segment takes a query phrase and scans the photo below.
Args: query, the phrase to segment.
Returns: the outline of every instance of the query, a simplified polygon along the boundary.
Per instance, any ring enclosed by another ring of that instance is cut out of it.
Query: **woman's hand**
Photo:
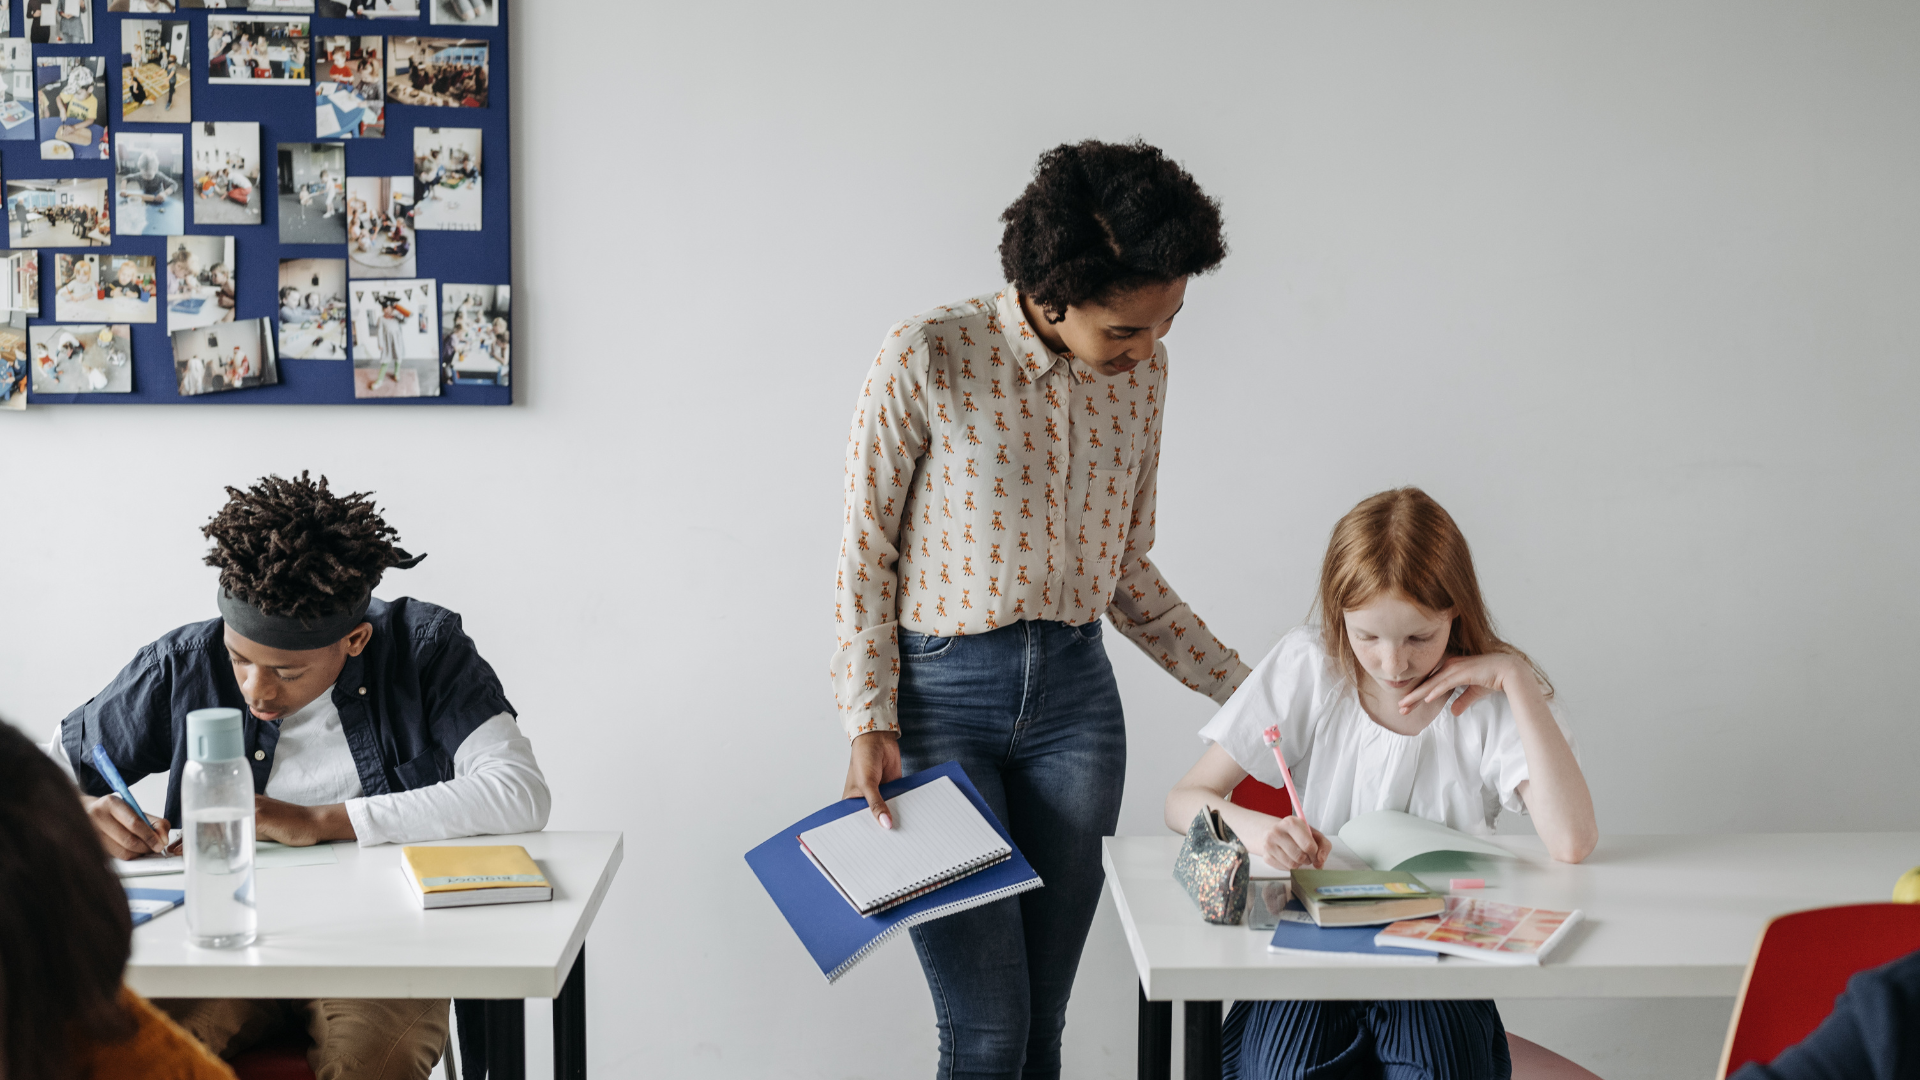
[[[902,770],[897,731],[876,731],[862,734],[853,740],[849,767],[842,798],[864,798],[875,817],[883,827],[890,829],[894,826],[887,805],[879,790],[881,783],[901,778]]]
[[[1403,716],[1422,703],[1431,703],[1461,686],[1469,687],[1452,705],[1453,715],[1460,716],[1476,700],[1492,692],[1506,693],[1513,697],[1515,690],[1525,686],[1538,692],[1538,684],[1528,664],[1512,654],[1495,653],[1468,657],[1449,657],[1438,671],[1400,700],[1397,707]]]
[[[1279,869],[1290,870],[1302,867],[1322,868],[1331,851],[1331,841],[1296,815],[1279,819],[1267,818],[1270,826],[1251,836],[1241,836],[1250,852]]]

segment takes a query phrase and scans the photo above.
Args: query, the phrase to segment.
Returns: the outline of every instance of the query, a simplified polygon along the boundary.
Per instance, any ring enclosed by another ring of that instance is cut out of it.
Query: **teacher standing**
[[[858,397],[847,453],[845,522],[838,569],[833,684],[852,748],[844,794],[863,798],[889,828],[879,783],[957,759],[1045,883],[1043,888],[919,926],[911,932],[937,1008],[942,1077],[1057,1077],[1067,1001],[1103,882],[1099,842],[1117,826],[1127,747],[1121,702],[1102,640],[1101,615],[1180,681],[1223,704],[1249,671],[1173,591],[1151,560],[1168,365],[1164,338],[1184,303],[1188,278],[1212,270],[1226,255],[1219,208],[1184,170],[1150,145],[1085,142],[1045,152],[1026,191],[1001,215],[1003,287],[896,324],[886,336]]]

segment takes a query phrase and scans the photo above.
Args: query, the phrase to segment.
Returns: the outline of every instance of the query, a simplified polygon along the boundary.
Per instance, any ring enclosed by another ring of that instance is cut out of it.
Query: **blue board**
[[[277,329],[280,259],[347,257],[346,245],[280,244],[276,145],[334,140],[316,138],[314,86],[210,84],[206,19],[211,15],[246,18],[249,12],[182,8],[171,15],[130,15],[107,11],[108,0],[94,0],[94,42],[86,45],[32,44],[36,72],[41,57],[105,55],[108,83],[101,106],[108,111],[110,139],[126,132],[182,134],[189,153],[184,168],[190,185],[192,130],[201,121],[252,121],[261,124],[260,185],[265,219],[259,226],[195,225],[189,212],[184,234],[235,236],[237,321],[265,318]],[[427,11],[436,0],[422,0],[418,20],[310,17],[309,68],[325,79],[324,57],[311,55],[318,39],[330,36],[430,37],[483,40],[489,44],[489,105],[484,108],[427,107],[388,101],[384,138],[344,138],[348,177],[412,176],[415,127],[479,128],[482,134],[483,228],[477,232],[427,230],[416,233],[417,276],[445,284],[511,285],[510,55],[508,41],[509,0],[496,0],[499,26],[434,25]],[[198,404],[202,405],[329,404],[439,406],[512,404],[512,387],[464,381],[442,385],[439,397],[355,399],[351,360],[289,359],[279,350],[280,385],[190,396],[179,395],[163,305],[154,323],[132,324],[133,382],[132,393],[28,394],[31,405]],[[121,23],[127,19],[189,22],[193,125],[122,122]],[[42,161],[34,139],[0,139],[0,180],[105,177],[117,212],[111,160]],[[41,317],[31,325],[54,325],[54,259],[59,253],[151,255],[159,278],[165,279],[168,237],[116,235],[111,246],[41,250]],[[29,32],[18,0],[0,0],[12,8],[12,36],[25,39]],[[517,379],[525,354],[515,342],[513,368]],[[281,17],[290,13],[261,11],[258,17]]]

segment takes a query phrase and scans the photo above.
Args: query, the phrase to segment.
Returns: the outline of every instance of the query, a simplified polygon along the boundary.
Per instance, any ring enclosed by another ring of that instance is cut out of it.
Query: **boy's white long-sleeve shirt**
[[[537,831],[545,827],[551,807],[550,792],[528,741],[512,713],[502,712],[482,723],[457,747],[453,779],[411,790],[366,797],[331,694],[325,694],[279,722],[279,738],[265,795],[281,801],[308,806],[344,803],[359,844],[417,843],[467,836]],[[72,780],[76,774],[56,733],[45,749]]]

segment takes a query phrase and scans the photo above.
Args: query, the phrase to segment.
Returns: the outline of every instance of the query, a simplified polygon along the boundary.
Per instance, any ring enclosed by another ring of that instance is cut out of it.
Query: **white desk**
[[[1167,1077],[1172,1000],[1187,1001],[1188,1075],[1218,1077],[1221,1000],[1283,1000],[1538,997],[1734,997],[1765,921],[1785,911],[1886,899],[1896,878],[1920,859],[1920,833],[1606,836],[1592,856],[1580,866],[1554,863],[1534,836],[1499,837],[1520,859],[1479,862],[1491,888],[1474,894],[1492,900],[1583,912],[1587,918],[1542,966],[1502,966],[1450,957],[1433,966],[1364,967],[1267,952],[1268,935],[1237,926],[1208,926],[1170,874],[1182,840],[1174,835],[1106,838],[1103,861],[1141,984],[1140,1077]],[[1444,886],[1447,874],[1431,874],[1430,884]]]
[[[398,846],[335,845],[337,864],[259,869],[255,880],[260,913],[258,942],[242,950],[209,950],[187,944],[184,912],[168,912],[135,930],[126,980],[137,992],[151,997],[319,997],[495,999],[488,1005],[489,1058],[495,1078],[520,1077],[524,1072],[524,997],[554,998],[556,1078],[584,1077],[584,941],[623,856],[620,833],[544,832],[443,841],[463,845],[524,845],[554,886],[552,902],[422,910],[401,874]],[[178,888],[180,875],[128,879],[135,887]]]

